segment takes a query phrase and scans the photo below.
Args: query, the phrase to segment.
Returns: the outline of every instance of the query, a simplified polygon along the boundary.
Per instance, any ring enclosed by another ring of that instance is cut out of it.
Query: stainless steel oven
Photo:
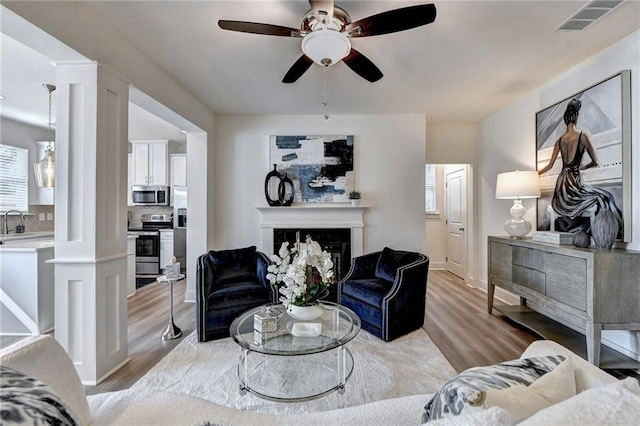
[[[142,220],[142,228],[129,228],[129,234],[137,235],[135,259],[136,259],[136,274],[161,274],[160,261],[160,229],[168,229],[172,228],[171,214],[143,214],[141,218]]]
[[[160,274],[160,231],[155,231],[149,230],[145,231],[139,230],[141,231],[130,231],[130,233],[139,236],[136,240],[136,254],[135,258],[136,262],[136,274]]]

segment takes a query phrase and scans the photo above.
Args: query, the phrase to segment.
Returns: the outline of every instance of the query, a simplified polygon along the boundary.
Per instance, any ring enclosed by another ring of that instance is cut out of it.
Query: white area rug
[[[241,397],[238,389],[237,364],[242,349],[230,338],[198,344],[195,332],[191,334],[135,384],[132,389],[139,387],[185,394],[213,402],[220,405],[239,409],[265,413],[282,414],[323,411],[352,406],[390,398],[436,392],[456,372],[424,331],[420,329],[391,342],[385,342],[362,330],[347,346],[354,356],[354,371],[346,386],[344,396],[334,392],[326,396],[312,401],[296,403],[282,403],[267,401],[250,394]]]

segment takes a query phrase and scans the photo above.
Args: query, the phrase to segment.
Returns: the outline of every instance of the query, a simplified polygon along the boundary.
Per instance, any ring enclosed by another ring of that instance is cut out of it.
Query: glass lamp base
[[[506,221],[504,225],[505,231],[512,237],[520,239],[524,238],[531,230],[532,226],[530,222],[526,220],[522,219],[515,219],[513,218]]]

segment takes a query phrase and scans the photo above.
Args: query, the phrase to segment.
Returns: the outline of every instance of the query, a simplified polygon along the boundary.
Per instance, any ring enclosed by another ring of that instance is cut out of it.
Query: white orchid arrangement
[[[271,260],[275,263],[268,267],[267,279],[273,284],[282,284],[279,289],[281,295],[280,300],[286,307],[290,305],[303,306],[311,305],[329,294],[328,286],[334,282],[333,264],[330,254],[322,249],[318,243],[307,237],[306,244],[298,244],[290,249],[288,241],[283,243],[277,255],[272,255]],[[313,273],[314,268],[318,274]]]

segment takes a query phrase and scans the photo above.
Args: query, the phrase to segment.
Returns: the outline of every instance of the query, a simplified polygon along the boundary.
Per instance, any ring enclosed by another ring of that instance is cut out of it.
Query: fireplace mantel
[[[273,230],[283,228],[351,228],[351,257],[361,256],[364,251],[363,237],[364,229],[364,214],[368,207],[364,206],[353,206],[345,204],[297,204],[287,207],[255,207],[261,214],[261,251],[270,255],[273,251]]]

